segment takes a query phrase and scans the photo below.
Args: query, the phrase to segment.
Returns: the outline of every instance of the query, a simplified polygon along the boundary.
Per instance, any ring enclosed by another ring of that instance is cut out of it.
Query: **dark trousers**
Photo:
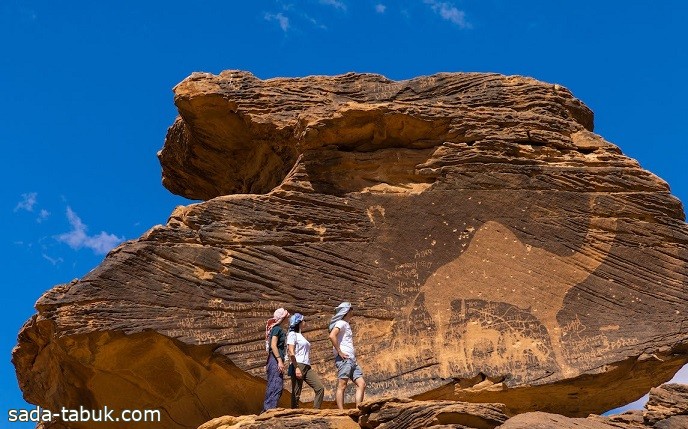
[[[271,353],[268,357],[267,366],[267,384],[263,408],[263,412],[271,409],[276,408],[282,393],[284,380],[283,373],[279,371],[277,359]]]
[[[324,396],[324,387],[317,373],[309,365],[301,363],[296,363],[300,369],[303,376],[301,380],[292,375],[291,379],[292,383],[291,408],[298,408],[301,393],[304,380],[313,389],[315,394],[313,408],[320,409]]]

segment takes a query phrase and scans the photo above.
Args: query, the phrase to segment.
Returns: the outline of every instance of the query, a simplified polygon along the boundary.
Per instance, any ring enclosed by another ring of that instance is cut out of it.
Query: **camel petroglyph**
[[[563,307],[564,299],[568,291],[576,285],[584,281],[603,263],[611,248],[615,235],[615,220],[607,218],[592,218],[583,246],[579,249],[572,249],[571,256],[561,256],[538,247],[524,244],[509,228],[495,221],[488,221],[476,231],[467,249],[453,260],[438,268],[422,286],[419,293],[424,294],[424,305],[437,326],[436,346],[442,347],[442,335],[452,315],[451,302],[457,300],[462,300],[462,307],[467,300],[481,300],[489,302],[506,302],[530,313],[544,325],[549,335],[556,361],[565,376],[574,372],[561,354],[562,330],[557,321],[557,314]],[[441,367],[448,368],[446,360],[452,358],[454,350],[442,350],[439,354]],[[473,325],[473,336],[482,334]],[[489,332],[483,330],[482,335],[490,336]],[[497,335],[493,330],[492,336]]]

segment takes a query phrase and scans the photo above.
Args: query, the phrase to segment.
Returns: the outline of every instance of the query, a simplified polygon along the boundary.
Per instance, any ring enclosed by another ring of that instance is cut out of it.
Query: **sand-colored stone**
[[[671,195],[668,185],[593,132],[593,113],[565,88],[523,77],[472,73],[443,74],[396,82],[377,75],[314,76],[309,78],[260,80],[246,72],[230,71],[218,75],[194,74],[174,88],[179,113],[160,154],[164,185],[177,194],[206,201],[175,209],[167,223],[112,251],[101,265],[76,282],[51,288],[36,304],[37,314],[23,327],[12,359],[26,400],[46,407],[113,404],[165,409],[164,428],[193,428],[217,416],[259,413],[264,386],[264,322],[280,306],[306,314],[314,368],[326,384],[326,406],[332,406],[335,376],[326,328],[333,308],[342,300],[353,301],[355,341],[371,399],[392,396],[505,404],[507,414],[538,410],[582,418],[630,402],[671,377],[688,359],[687,266],[688,232],[681,203]],[[313,395],[306,387],[302,397],[306,408]]]
[[[649,424],[656,424],[660,421],[676,416],[675,421],[683,420],[688,424],[688,385],[680,384],[665,384],[650,391],[648,403],[646,405],[646,411],[644,415],[645,421]]]
[[[352,429],[402,429],[441,428],[469,428],[492,429],[505,422],[508,418],[503,412],[503,404],[475,404],[450,401],[417,401],[401,398],[382,398],[377,400],[365,402],[357,409],[341,410],[306,410],[302,409],[290,410],[278,409],[259,415],[241,416],[237,417],[225,416],[214,419],[202,425],[197,429],[256,429],[291,428]]]
[[[359,413],[356,409],[342,410],[335,410],[281,409],[275,409],[259,415],[246,415],[237,417],[229,416],[219,417],[201,425],[197,429],[270,429],[293,428],[334,429],[361,429],[358,423]]]
[[[649,399],[644,410],[633,410],[621,414],[609,416],[602,416],[592,415],[586,418],[571,418],[556,414],[537,412],[524,413],[511,418],[503,425],[498,428],[503,429],[639,429],[644,428],[667,429],[688,429],[688,404],[687,400],[688,386],[679,384],[666,384],[650,390]]]
[[[688,405],[685,400],[685,394],[688,390],[688,386],[673,384],[651,389],[649,402],[644,410],[632,410],[621,414],[608,416],[591,415],[586,418],[572,418],[557,414],[541,412],[531,412],[509,417],[504,413],[505,407],[500,404],[477,404],[449,401],[417,401],[400,398],[384,398],[366,402],[357,410],[338,411],[332,410],[275,410],[259,416],[221,417],[201,425],[198,429],[267,429],[288,427],[293,428],[392,429],[450,428],[509,429],[672,429],[686,429],[688,422]]]
[[[406,399],[392,398],[384,398],[362,404],[359,408],[360,412],[359,423],[362,429],[417,429],[431,427],[453,426],[473,428],[490,429],[497,427],[506,421],[508,417],[504,412],[505,407],[501,404],[478,404],[450,401],[414,401]]]

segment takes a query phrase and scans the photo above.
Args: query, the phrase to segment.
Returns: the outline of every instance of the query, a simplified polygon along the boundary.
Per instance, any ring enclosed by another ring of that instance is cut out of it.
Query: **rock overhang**
[[[218,75],[194,74],[174,89],[180,116],[170,129],[161,156],[164,184],[174,193],[207,201],[175,210],[167,223],[110,253],[102,265],[79,281],[49,290],[37,303],[38,316],[24,327],[13,357],[26,398],[42,405],[93,400],[94,407],[109,397],[97,363],[117,349],[139,387],[159,381],[124,345],[145,333],[199,379],[251,380],[230,413],[251,412],[251,398],[260,397],[264,353],[260,326],[279,305],[298,309],[313,321],[306,335],[313,341],[315,366],[329,380],[330,347],[324,331],[331,309],[342,300],[354,301],[360,310],[354,325],[371,394],[505,403],[510,412],[542,410],[578,416],[606,410],[634,399],[671,376],[688,359],[685,311],[688,237],[681,203],[671,195],[667,184],[592,131],[592,113],[566,89],[527,78],[484,74],[444,74],[395,82],[375,74],[260,80],[245,72],[231,71]],[[180,406],[169,411],[176,416],[191,405],[188,415],[213,417],[221,412],[207,396],[176,383]],[[63,373],[59,362],[77,362],[87,369]],[[83,337],[90,346],[70,349],[64,341]],[[57,379],[65,391],[36,388]],[[40,378],[32,372],[36,362],[44,363]],[[214,385],[223,398],[234,393]],[[208,368],[214,356],[225,364]]]
[[[180,115],[168,132],[165,147],[159,154],[163,170],[163,184],[174,193],[194,199],[205,199],[233,193],[265,193],[277,186],[291,169],[299,155],[307,151],[330,147],[343,151],[366,152],[391,148],[424,149],[440,146],[444,143],[476,143],[507,139],[516,143],[550,146],[564,150],[590,150],[613,145],[582,134],[581,138],[572,138],[573,134],[593,128],[593,112],[560,85],[542,83],[527,77],[474,73],[446,73],[400,81],[392,81],[380,75],[350,73],[332,77],[278,78],[262,81],[248,72],[226,71],[216,76],[208,73],[194,73],[175,87],[175,99]]]

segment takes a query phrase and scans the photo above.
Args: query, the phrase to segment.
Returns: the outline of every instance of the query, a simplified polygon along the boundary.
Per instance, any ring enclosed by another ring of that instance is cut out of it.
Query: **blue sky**
[[[685,202],[688,197],[684,166],[688,151],[685,137],[688,64],[688,3],[679,0],[658,2],[624,1],[401,0],[397,1],[340,0],[246,1],[215,0],[148,2],[123,0],[116,2],[28,0],[2,0],[0,7],[0,142],[2,149],[0,227],[4,309],[0,315],[0,403],[7,408],[25,407],[9,358],[22,323],[34,313],[33,303],[49,287],[81,277],[98,264],[107,250],[122,240],[135,239],[155,224],[164,223],[175,206],[191,202],[171,194],[162,187],[156,154],[176,114],[170,89],[193,71],[249,70],[261,78],[343,73],[350,71],[381,73],[394,80],[447,71],[479,71],[526,75],[566,86],[596,112],[596,131],[670,184],[674,194]]]

